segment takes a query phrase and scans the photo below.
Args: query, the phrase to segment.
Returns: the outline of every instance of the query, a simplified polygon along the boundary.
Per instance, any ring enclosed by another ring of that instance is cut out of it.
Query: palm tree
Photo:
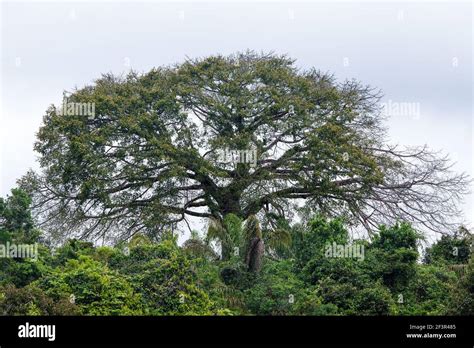
[[[279,252],[288,248],[291,243],[291,238],[290,234],[284,224],[279,224],[273,229],[261,229],[259,221],[255,215],[249,216],[244,225],[239,217],[233,214],[227,214],[222,222],[213,218],[210,222],[206,239],[209,242],[215,240],[219,242],[221,247],[221,260],[230,260],[233,251],[239,251],[233,255],[242,256],[248,271],[256,273],[260,271],[264,254],[275,257]]]
[[[242,243],[242,222],[240,218],[233,214],[227,214],[222,221],[212,218],[210,220],[206,238],[206,242],[217,241],[220,243],[221,251],[221,260],[229,260],[235,248],[239,248]]]
[[[265,245],[264,241],[262,237],[262,233],[259,222],[255,215],[251,215],[247,220],[245,226],[245,240],[246,244],[245,251],[245,263],[249,272],[257,273],[261,270],[262,261],[265,249]]]

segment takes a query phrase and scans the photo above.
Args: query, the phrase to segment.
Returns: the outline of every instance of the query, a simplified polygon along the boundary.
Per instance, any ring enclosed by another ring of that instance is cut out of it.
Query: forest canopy
[[[222,260],[210,246],[208,233],[196,232],[180,247],[174,234],[168,234],[159,242],[154,242],[142,234],[137,234],[129,241],[110,246],[98,246],[86,241],[71,239],[58,248],[53,248],[38,234],[30,219],[29,202],[24,192],[15,189],[10,197],[0,200],[0,242],[18,243],[27,241],[37,243],[38,256],[36,260],[21,258],[0,258],[0,313],[4,315],[474,315],[474,262],[471,249],[472,241],[470,234],[462,230],[452,236],[445,236],[426,250],[422,259],[419,249],[420,235],[407,223],[379,227],[372,240],[351,240],[347,229],[339,218],[330,220],[316,215],[305,225],[295,225],[287,231],[293,243],[273,243],[266,239],[269,246],[258,271],[247,266],[245,253],[231,253],[228,259]],[[325,251],[332,243],[360,245],[365,258],[328,256]],[[244,223],[235,215],[232,219],[235,234],[240,234],[240,242],[235,247],[246,249],[245,237],[256,225]]]

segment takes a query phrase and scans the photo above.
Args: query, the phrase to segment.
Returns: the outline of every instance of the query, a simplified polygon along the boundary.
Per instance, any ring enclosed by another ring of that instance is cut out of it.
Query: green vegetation
[[[355,80],[339,82],[330,74],[313,69],[301,70],[289,56],[248,51],[227,56],[212,56],[119,77],[108,73],[81,89],[64,93],[63,106],[50,106],[45,112],[35,145],[41,170],[24,174],[10,196],[0,200],[0,312],[7,315],[408,315],[474,314],[474,269],[471,233],[460,225],[459,203],[470,185],[469,176],[452,172],[449,158],[426,147],[392,146],[380,110],[380,92]],[[180,245],[175,230],[193,222],[196,217],[208,223],[204,231],[192,231],[189,239]],[[94,115],[64,114],[62,107],[92,102]],[[427,248],[426,232],[437,233],[443,237]],[[19,254],[20,245],[33,246],[34,256]],[[365,232],[356,240],[350,232]]]
[[[370,232],[384,222],[408,221],[416,228],[441,233],[452,233],[460,225],[459,202],[468,191],[470,180],[467,174],[450,171],[452,164],[448,157],[427,147],[405,147],[391,145],[381,112],[379,91],[356,80],[338,81],[332,75],[313,68],[302,70],[293,59],[284,55],[248,51],[227,56],[218,55],[188,60],[172,66],[158,67],[143,73],[131,72],[125,76],[104,75],[82,88],[67,92],[62,107],[71,103],[94,103],[95,116],[63,115],[61,106],[51,105],[45,112],[35,145],[41,171],[28,173],[21,179],[21,187],[31,194],[43,227],[58,236],[101,239],[104,235],[128,239],[137,232],[157,239],[175,224],[197,217],[212,220],[214,225],[208,237],[221,242],[224,260],[228,260],[236,247],[253,251],[247,260],[247,267],[257,271],[261,266],[262,239],[276,253],[284,253],[288,239],[281,232],[289,215],[296,212],[299,200],[304,200],[308,218],[321,213],[332,219],[343,217],[346,225],[358,224]],[[254,215],[272,227],[270,235],[262,228],[262,236],[242,246],[239,231],[231,228],[237,218],[248,221]]]
[[[470,235],[464,228],[456,235],[443,237],[426,250],[424,259],[420,254],[422,238],[409,224],[401,223],[390,226],[381,226],[371,240],[352,240],[342,220],[314,216],[306,225],[281,223],[274,230],[262,229],[256,216],[244,221],[234,215],[227,216],[223,223],[212,222],[202,238],[195,230],[188,241],[179,247],[176,236],[169,233],[158,242],[140,234],[114,246],[97,246],[88,242],[72,239],[57,249],[51,248],[40,236],[31,219],[29,197],[19,189],[6,199],[0,199],[0,234],[2,243],[38,243],[38,256],[36,260],[21,258],[0,258],[0,312],[4,315],[439,315],[474,314],[474,260],[470,251]],[[346,257],[336,254],[328,258],[327,247],[337,245],[357,245],[362,253]],[[225,247],[215,248],[216,243]]]

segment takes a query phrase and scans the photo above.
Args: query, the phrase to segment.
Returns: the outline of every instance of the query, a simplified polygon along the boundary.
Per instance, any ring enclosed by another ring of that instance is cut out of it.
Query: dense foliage
[[[0,199],[0,234],[2,243],[38,243],[37,259],[11,258],[0,258],[0,313],[6,315],[301,315],[411,315],[474,314],[474,260],[470,251],[471,243],[468,232],[464,230],[457,235],[444,237],[427,249],[423,263],[420,253],[421,236],[408,224],[401,223],[390,226],[381,226],[371,240],[352,240],[342,220],[328,220],[321,216],[312,217],[307,225],[286,225],[286,233],[279,232],[273,235],[268,231],[260,231],[256,220],[244,223],[235,216],[227,217],[227,223],[234,233],[231,239],[219,240],[219,226],[211,226],[203,238],[197,231],[181,247],[173,234],[157,243],[138,233],[128,241],[112,246],[97,246],[92,243],[73,239],[56,249],[41,240],[39,233],[34,227],[29,212],[30,199],[21,190],[13,190],[8,199]],[[246,263],[245,245],[257,235],[268,242],[264,255],[254,254],[262,264],[259,270],[250,269]],[[329,252],[334,245],[358,246],[360,252],[347,255]],[[215,248],[212,241],[217,240],[224,248]],[[269,242],[272,238],[281,242]]]
[[[291,219],[300,200],[305,199],[305,209],[333,218],[344,216],[349,226],[358,225],[372,232],[381,224],[393,225],[397,220],[407,221],[417,228],[438,233],[452,232],[459,226],[460,214],[459,201],[469,188],[469,176],[452,172],[450,159],[426,147],[403,147],[390,144],[381,112],[379,91],[355,80],[341,81],[314,68],[302,71],[290,57],[249,51],[227,56],[210,56],[167,67],[159,67],[145,73],[132,72],[125,76],[104,75],[92,83],[65,96],[62,107],[52,105],[46,110],[35,145],[42,171],[25,175],[22,186],[32,193],[36,213],[50,234],[67,238],[99,238],[105,235],[127,239],[139,231],[150,236],[159,236],[176,223],[185,224],[195,217],[222,220],[230,213],[245,220],[255,214],[275,226],[278,219]],[[94,115],[87,117],[80,113],[64,115],[63,109],[77,104],[94,104]]]

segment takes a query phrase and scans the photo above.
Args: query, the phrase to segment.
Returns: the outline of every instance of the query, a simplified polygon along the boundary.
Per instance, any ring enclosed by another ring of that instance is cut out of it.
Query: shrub
[[[57,267],[41,279],[37,281],[37,285],[55,300],[63,298],[73,298],[75,302],[79,307],[82,314],[89,315],[128,315],[141,314],[142,310],[140,300],[140,295],[136,293],[127,279],[104,265],[88,256],[81,255],[78,259],[72,259],[67,261],[64,267]]]
[[[267,260],[263,267],[261,274],[256,278],[254,286],[245,291],[245,295],[246,307],[253,313],[259,315],[280,315],[291,314],[302,307],[297,304],[305,299],[305,287],[303,283],[292,271],[294,267],[293,263],[288,260],[277,262]]]
[[[354,310],[353,314],[358,315],[389,315],[394,304],[390,291],[387,288],[380,284],[373,284],[371,287],[365,288],[359,291],[356,296],[354,303]]]
[[[79,309],[76,305],[72,303],[66,298],[61,298],[54,300],[46,295],[42,290],[35,286],[31,285],[21,288],[10,285],[0,288],[0,313],[3,315],[74,315],[79,314]]]

